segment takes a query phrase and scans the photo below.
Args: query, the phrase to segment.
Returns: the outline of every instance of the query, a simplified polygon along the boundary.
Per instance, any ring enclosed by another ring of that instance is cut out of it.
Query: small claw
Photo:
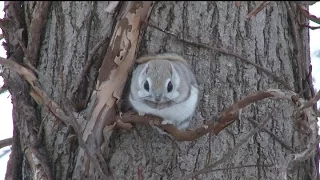
[[[164,120],[160,123],[163,125],[169,124],[173,124],[174,126],[174,122],[170,120]]]

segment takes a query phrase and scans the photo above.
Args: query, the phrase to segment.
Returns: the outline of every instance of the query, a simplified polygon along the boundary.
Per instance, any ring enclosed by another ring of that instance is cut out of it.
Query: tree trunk
[[[130,130],[118,129],[106,134],[102,132],[105,126],[111,129],[116,111],[116,103],[125,85],[127,73],[116,74],[130,71],[136,57],[163,52],[174,52],[183,56],[192,67],[199,85],[199,104],[189,129],[192,130],[215,121],[225,109],[252,93],[269,89],[285,89],[299,93],[308,88],[309,44],[309,33],[307,28],[297,26],[296,18],[303,22],[308,22],[296,9],[297,4],[284,2],[270,2],[262,10],[251,15],[262,2],[189,2],[185,1],[155,2],[151,7],[145,2],[122,2],[118,4],[114,2],[51,2],[6,2],[6,24],[1,23],[6,40],[7,55],[21,65],[33,71],[41,85],[27,83],[26,77],[7,67],[3,73],[12,96],[14,132],[12,151],[8,165],[6,179],[80,179],[104,179],[99,172],[100,170],[110,179],[186,179],[193,176],[199,179],[267,179],[309,179],[318,178],[317,144],[313,143],[312,150],[304,160],[284,166],[291,154],[301,152],[309,147],[310,133],[304,133],[295,125],[293,115],[296,106],[289,100],[280,100],[268,99],[253,103],[239,111],[238,119],[218,134],[207,134],[193,141],[176,141],[160,134],[149,126],[137,124]],[[48,101],[33,87],[40,87],[63,111],[51,109],[56,106],[52,101]],[[148,23],[136,23],[136,18],[130,19],[134,7],[140,19]],[[308,119],[308,125],[313,128],[312,136],[317,129],[315,119]],[[310,99],[312,95],[309,87],[303,94],[304,99]],[[188,176],[206,168],[209,172]],[[73,114],[79,125],[78,129],[74,127],[76,123],[70,118]],[[229,54],[209,47],[226,49]],[[76,137],[80,137],[87,146],[87,150],[81,142]],[[266,121],[261,130],[256,126]],[[250,64],[242,59],[251,60]],[[264,69],[268,70],[273,76],[267,73]],[[99,170],[94,162],[98,162]],[[232,52],[242,57],[236,57]]]

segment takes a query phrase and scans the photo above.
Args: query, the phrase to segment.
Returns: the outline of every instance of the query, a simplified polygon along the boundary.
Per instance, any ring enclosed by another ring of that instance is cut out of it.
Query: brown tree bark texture
[[[272,2],[250,20],[246,15],[262,2],[258,2],[199,2],[172,1],[168,2],[156,2],[150,15],[149,22],[163,29],[171,32],[186,40],[204,43],[214,47],[222,47],[239,54],[264,67],[288,82],[291,87],[295,87],[297,80],[295,61],[294,38],[285,4],[280,2]],[[291,118],[293,107],[288,101],[279,101],[265,100],[251,105],[240,112],[239,120],[217,135],[206,135],[192,142],[175,142],[160,134],[150,127],[143,125],[138,125],[131,131],[119,130],[111,136],[109,160],[110,169],[116,179],[139,179],[139,172],[146,179],[173,179],[204,168],[218,160],[233,147],[256,126],[247,120],[262,122],[266,117],[271,120],[264,126],[291,148],[296,149],[301,144],[298,138],[298,134],[293,130]],[[53,2],[49,14],[41,45],[39,60],[37,68],[41,73],[38,77],[42,84],[53,84],[42,87],[53,99],[62,105],[64,96],[70,98],[75,91],[73,87],[85,64],[86,54],[105,34],[112,35],[113,27],[116,21],[116,10],[111,13],[106,12],[109,2]],[[241,98],[253,92],[270,88],[285,88],[270,77],[251,65],[241,62],[234,57],[221,54],[210,50],[184,43],[176,38],[144,24],[140,38],[138,57],[147,53],[174,52],[183,55],[191,65],[199,84],[200,95],[199,105],[189,129],[199,127]],[[260,131],[251,138],[229,159],[217,167],[226,169],[198,176],[199,179],[277,179],[281,169],[274,167],[250,167],[235,169],[228,169],[236,166],[274,164],[280,164],[291,151],[287,149],[266,131]],[[48,114],[44,127],[44,141],[49,165],[54,179],[70,179],[74,171],[80,171],[74,168],[77,159],[78,143],[70,127],[63,124],[50,113],[47,108],[39,108],[39,117],[43,118]],[[94,62],[87,77],[88,81],[86,97],[89,97],[95,86],[97,75],[108,44],[105,44],[94,58]],[[301,165],[287,175],[289,179],[302,179],[307,178],[305,165]],[[308,30],[301,30],[302,42],[304,49],[303,55],[309,64],[309,51]],[[92,8],[91,28],[89,27],[90,13]],[[88,118],[85,110],[80,113]],[[26,14],[30,14],[30,10],[26,9]],[[86,43],[89,38],[87,51]]]

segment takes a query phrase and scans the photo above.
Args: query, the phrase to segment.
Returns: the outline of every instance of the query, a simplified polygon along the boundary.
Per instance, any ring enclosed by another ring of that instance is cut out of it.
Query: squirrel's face
[[[180,84],[180,78],[178,74],[174,68],[169,61],[156,60],[152,60],[147,63],[141,72],[138,82],[140,88],[138,92],[138,96],[142,99],[150,102],[156,104],[166,103],[171,101],[175,101],[179,94],[178,88]]]

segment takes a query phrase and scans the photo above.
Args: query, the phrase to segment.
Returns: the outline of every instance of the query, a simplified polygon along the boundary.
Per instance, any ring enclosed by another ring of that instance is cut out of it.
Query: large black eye
[[[173,90],[173,86],[171,81],[170,80],[167,86],[167,91],[170,92]]]
[[[147,80],[146,80],[144,84],[144,89],[147,91],[149,91],[149,84]]]

